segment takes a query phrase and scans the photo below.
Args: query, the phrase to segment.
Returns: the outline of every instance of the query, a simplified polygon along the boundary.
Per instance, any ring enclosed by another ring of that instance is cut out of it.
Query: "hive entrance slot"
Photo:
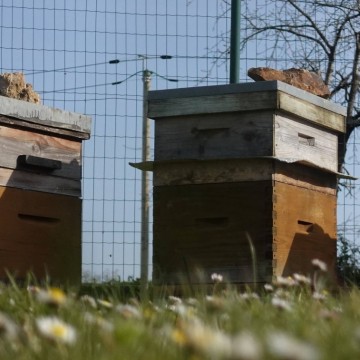
[[[61,219],[51,217],[41,216],[36,215],[19,213],[18,216],[19,219],[26,221],[28,221],[40,223],[54,224],[59,222],[60,220]]]
[[[229,219],[228,217],[206,217],[202,218],[199,218],[195,219],[195,223],[199,226],[218,227],[222,227],[227,226]]]
[[[302,133],[298,133],[298,137],[299,143],[304,145],[311,146],[315,146],[315,138],[311,136]]]
[[[300,231],[303,232],[309,233],[313,231],[313,225],[315,225],[311,222],[300,220],[298,220],[298,224],[300,228]]]
[[[205,136],[207,137],[212,136],[223,133],[225,134],[230,130],[229,127],[200,127],[200,126],[192,129],[192,133],[196,135],[197,136]]]

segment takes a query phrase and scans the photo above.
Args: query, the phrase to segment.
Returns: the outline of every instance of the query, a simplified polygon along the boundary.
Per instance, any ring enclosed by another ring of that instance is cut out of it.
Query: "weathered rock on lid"
[[[40,95],[34,91],[32,85],[28,83],[26,83],[24,74],[20,72],[16,72],[14,73],[6,73],[0,74],[0,95],[3,96],[16,99],[25,101],[37,104],[41,104]]]
[[[286,70],[278,70],[266,67],[260,67],[256,68],[250,68],[248,71],[248,76],[252,79],[256,81],[267,81],[278,80],[306,91],[323,98],[328,99],[330,96],[330,91],[328,87],[317,73],[302,69],[291,68]]]

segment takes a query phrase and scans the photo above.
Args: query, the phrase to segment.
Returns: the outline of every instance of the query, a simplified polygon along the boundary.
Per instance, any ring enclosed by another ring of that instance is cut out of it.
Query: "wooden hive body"
[[[306,274],[310,272],[312,258],[319,258],[334,269],[336,260],[336,199],[338,160],[338,148],[345,130],[345,111],[341,107],[279,82],[247,84],[151,92],[149,99],[149,117],[155,120],[155,161],[151,165],[154,172],[154,234],[153,247],[154,279],[160,282],[173,283],[184,281],[198,282],[209,278],[210,274],[218,271],[233,283],[267,282],[275,275],[287,276],[296,272]]]
[[[81,280],[81,192],[82,141],[90,137],[91,118],[85,116],[9,98],[0,97],[0,227],[0,279],[6,280],[9,273],[19,280],[24,279],[30,271],[39,281],[49,277],[52,281],[60,283],[79,284]]]

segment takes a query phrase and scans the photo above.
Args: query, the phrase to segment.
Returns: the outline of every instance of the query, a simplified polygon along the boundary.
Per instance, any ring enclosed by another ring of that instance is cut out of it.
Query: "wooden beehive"
[[[6,280],[9,273],[21,280],[31,271],[39,280],[49,277],[56,282],[78,284],[81,280],[81,192],[82,141],[89,138],[90,134],[91,119],[86,116],[4,97],[0,97],[0,257],[0,279]]]
[[[220,272],[231,282],[242,283],[269,281],[274,274],[286,276],[297,272],[305,274],[311,272],[311,260],[318,257],[334,269],[336,258],[336,195],[338,171],[338,148],[342,143],[345,126],[345,109],[328,101],[278,81],[265,82],[149,92],[149,117],[155,120],[155,152],[152,167],[154,174],[154,230],[153,249],[154,279],[161,282],[200,281],[198,269],[207,280],[212,272]]]

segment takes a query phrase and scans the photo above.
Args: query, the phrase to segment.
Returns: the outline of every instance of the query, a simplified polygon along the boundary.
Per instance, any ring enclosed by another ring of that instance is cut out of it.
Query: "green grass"
[[[360,359],[360,291],[355,288],[338,292],[332,295],[326,292],[318,276],[315,284],[303,285],[295,281],[289,282],[285,279],[273,285],[272,291],[259,290],[258,294],[248,291],[238,291],[220,282],[214,283],[205,294],[202,290],[194,297],[179,298],[165,295],[166,290],[151,293],[151,300],[138,301],[136,287],[114,283],[101,286],[86,286],[79,292],[75,292],[43,287],[18,287],[15,283],[0,286],[0,359],[70,359],[74,360],[149,359],[283,359],[291,360],[334,359]],[[54,327],[52,334],[42,332],[39,323],[44,318],[56,319],[63,322]]]

